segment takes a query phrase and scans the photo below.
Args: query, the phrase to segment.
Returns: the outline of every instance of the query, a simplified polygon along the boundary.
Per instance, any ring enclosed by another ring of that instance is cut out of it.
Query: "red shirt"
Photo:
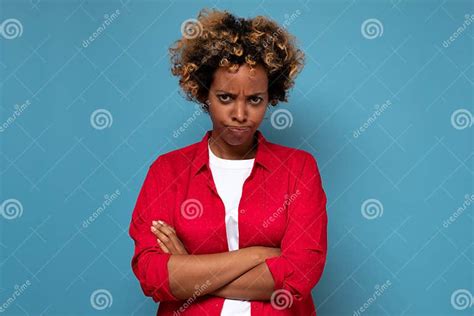
[[[252,171],[244,183],[239,208],[239,248],[255,246],[281,247],[281,256],[269,258],[265,260],[275,282],[276,299],[265,301],[251,300],[251,315],[317,315],[311,293],[313,288],[321,278],[326,260],[327,248],[327,227],[326,198],[316,160],[311,154],[305,151],[268,142],[257,129],[258,146]],[[157,315],[220,315],[225,298],[209,295],[199,296],[184,300],[177,299],[170,290],[167,264],[171,254],[164,253],[159,246],[155,236],[150,230],[152,220],[161,219],[175,228],[178,236],[190,254],[208,254],[228,251],[225,221],[225,208],[217,192],[209,166],[208,139],[212,132],[208,130],[201,141],[159,156],[150,166],[137,199],[130,224],[129,233],[136,245],[131,265],[145,295],[160,303]]]

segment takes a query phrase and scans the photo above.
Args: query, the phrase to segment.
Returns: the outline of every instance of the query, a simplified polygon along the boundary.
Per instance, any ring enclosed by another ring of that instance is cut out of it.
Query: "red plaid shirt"
[[[265,259],[275,283],[275,299],[266,301],[251,301],[251,315],[316,315],[311,291],[321,278],[326,260],[327,248],[327,227],[326,198],[316,160],[311,154],[305,151],[268,142],[257,129],[258,146],[252,171],[244,183],[239,209],[239,248],[254,246],[281,247],[281,256]],[[150,166],[137,199],[130,224],[129,233],[136,245],[131,265],[145,295],[160,303],[157,315],[220,315],[225,298],[209,295],[198,296],[185,300],[179,300],[171,293],[167,264],[171,254],[163,253],[150,229],[152,220],[161,219],[172,226],[190,254],[208,254],[228,251],[225,221],[225,208],[217,192],[209,166],[208,139],[212,132],[208,130],[201,141],[159,156]]]

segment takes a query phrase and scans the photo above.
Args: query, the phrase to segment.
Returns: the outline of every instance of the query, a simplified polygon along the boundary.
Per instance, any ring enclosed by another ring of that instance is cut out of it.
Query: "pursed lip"
[[[251,130],[250,129],[250,127],[246,126],[225,126],[228,128],[232,130],[243,131]]]

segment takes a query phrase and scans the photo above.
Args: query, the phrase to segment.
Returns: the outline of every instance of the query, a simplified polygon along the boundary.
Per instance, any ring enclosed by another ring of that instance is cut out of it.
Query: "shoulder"
[[[274,157],[276,157],[275,174],[280,174],[279,178],[282,179],[281,172],[283,173],[283,178],[288,177],[289,181],[292,185],[296,185],[298,183],[305,183],[306,186],[310,187],[310,185],[315,183],[321,186],[322,182],[321,175],[316,158],[312,153],[304,149],[285,146],[277,144],[271,144],[269,147],[272,153],[275,153]]]
[[[265,143],[266,148],[273,163],[294,170],[302,170],[303,166],[317,168],[316,158],[308,151],[298,148],[283,145],[271,142],[267,140]],[[200,142],[196,142],[189,145],[159,155],[153,162],[150,167],[154,169],[181,170],[187,166],[189,166],[195,157],[195,153]]]
[[[189,166],[193,158],[193,155],[198,146],[199,142],[195,142],[195,143],[161,154],[155,158],[150,167],[154,169],[160,168],[164,168],[169,169],[176,168],[181,169],[186,166]]]

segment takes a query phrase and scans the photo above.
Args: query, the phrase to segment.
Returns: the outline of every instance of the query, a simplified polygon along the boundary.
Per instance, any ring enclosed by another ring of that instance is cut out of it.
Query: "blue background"
[[[269,141],[310,151],[317,158],[328,199],[329,229],[328,259],[323,277],[312,292],[319,315],[351,315],[373,296],[376,288],[388,280],[391,285],[362,314],[371,315],[472,315],[474,308],[467,302],[458,306],[450,300],[458,289],[473,296],[473,230],[472,204],[464,208],[455,221],[443,225],[473,193],[473,166],[472,125],[474,69],[473,64],[474,26],[472,22],[447,48],[442,45],[466,20],[465,14],[474,14],[472,1],[214,1],[38,1],[0,0],[0,22],[14,17],[22,24],[22,35],[10,39],[0,36],[0,123],[11,122],[1,133],[1,203],[15,199],[18,212],[15,216],[0,216],[0,305],[12,297],[16,287],[28,282],[27,288],[5,309],[7,315],[155,315],[157,304],[144,296],[129,266],[134,246],[127,233],[131,213],[148,166],[160,154],[197,142],[211,126],[208,115],[198,115],[178,138],[172,135],[197,109],[180,94],[176,78],[170,75],[167,48],[181,36],[181,22],[195,17],[203,6],[227,9],[240,16],[267,15],[282,24],[291,18],[288,30],[297,37],[307,63],[286,103],[270,110],[260,129]],[[98,288],[108,291],[112,304],[101,310],[93,308],[89,298]],[[278,108],[288,110],[292,124],[280,130],[271,124],[271,117]],[[117,8],[121,14],[86,48],[82,44]],[[117,189],[121,194],[86,228],[82,223]],[[89,118],[96,109],[107,109],[109,125],[102,129],[94,128]],[[352,136],[387,99],[392,104],[357,137]],[[379,35],[370,40],[360,29],[365,20],[378,19]],[[364,216],[362,204],[371,198],[378,201],[377,217],[370,219]],[[452,122],[453,113],[461,109],[464,115],[461,126]],[[31,102],[13,121],[15,105]]]

